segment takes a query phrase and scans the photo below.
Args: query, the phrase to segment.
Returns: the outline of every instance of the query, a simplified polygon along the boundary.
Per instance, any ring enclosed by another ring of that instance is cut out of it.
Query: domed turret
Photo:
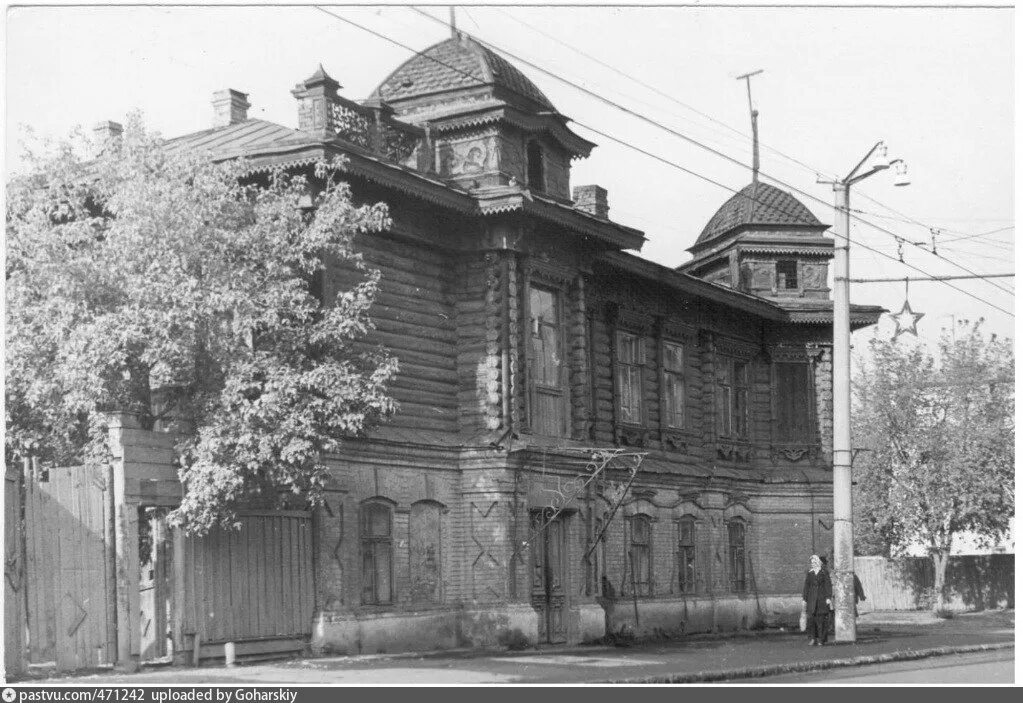
[[[470,191],[524,187],[559,201],[570,202],[569,178],[572,158],[587,157],[594,145],[567,129],[567,120],[535,84],[509,62],[481,42],[460,32],[454,32],[452,37],[414,55],[390,74],[370,96],[370,101],[387,104],[398,119],[429,130],[436,146],[438,175]]]
[[[678,268],[685,272],[745,292],[772,298],[828,298],[827,267],[832,254],[833,242],[822,234],[828,228],[802,203],[791,194],[771,185],[755,180],[726,201],[712,216],[691,248],[693,259]]]

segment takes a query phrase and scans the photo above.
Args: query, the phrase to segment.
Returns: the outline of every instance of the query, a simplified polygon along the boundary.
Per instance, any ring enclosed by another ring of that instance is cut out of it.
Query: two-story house
[[[675,270],[640,258],[644,234],[611,220],[607,191],[595,185],[570,186],[572,161],[589,156],[595,145],[577,135],[543,93],[509,62],[467,36],[457,34],[402,63],[362,104],[341,97],[339,84],[322,69],[295,87],[297,129],[247,117],[247,95],[231,90],[214,95],[216,126],[172,141],[173,146],[210,152],[217,160],[245,156],[256,171],[281,165],[304,170],[320,158],[344,153],[355,198],[388,203],[395,224],[386,234],[360,235],[359,248],[383,276],[369,343],[386,345],[402,363],[391,389],[401,408],[395,417],[330,460],[333,480],[326,505],[315,511],[312,562],[315,566],[312,644],[318,650],[356,653],[529,642],[581,642],[627,627],[638,633],[728,630],[796,620],[807,555],[831,545],[831,304],[826,276],[832,245],[821,222],[792,195],[755,180],[723,203],[691,204],[713,214],[691,248],[693,259]],[[332,266],[324,277],[325,300],[350,280],[350,272]],[[875,323],[881,308],[853,306],[854,327]]]

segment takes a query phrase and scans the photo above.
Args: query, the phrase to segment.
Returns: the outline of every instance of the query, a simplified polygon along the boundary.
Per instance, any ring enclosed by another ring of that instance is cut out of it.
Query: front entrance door
[[[539,642],[562,643],[567,641],[566,613],[565,554],[565,521],[563,515],[556,516],[554,511],[547,509],[531,512],[532,566],[531,604],[540,614]]]

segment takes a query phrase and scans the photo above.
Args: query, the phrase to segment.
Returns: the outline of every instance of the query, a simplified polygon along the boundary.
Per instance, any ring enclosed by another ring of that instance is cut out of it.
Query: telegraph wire
[[[749,136],[740,130],[688,104],[652,85],[601,60],[565,41],[505,11],[499,7],[494,7],[498,12],[519,24],[543,36],[573,52],[672,102],[679,105],[747,140]],[[950,232],[956,234],[966,234],[955,230],[932,227],[907,216],[894,217],[852,208],[851,212],[923,227],[929,230],[937,229],[943,232]],[[761,146],[816,175],[825,172],[760,141]],[[986,233],[964,236],[944,241],[949,242],[980,237],[1009,229],[1009,227]],[[420,14],[435,19],[427,13],[416,8],[411,8]],[[887,208],[888,206],[871,198],[872,202]],[[480,24],[474,22],[478,30]]]
[[[747,164],[674,129],[641,114],[606,97],[588,89],[516,54],[493,44],[481,38],[464,32],[488,48],[512,58],[554,79],[588,95],[635,118],[744,168],[749,168]],[[815,201],[830,207],[835,205],[771,175],[761,172],[764,177]],[[920,247],[920,244],[870,221],[849,214],[851,217],[891,236],[898,242],[909,243]],[[969,274],[983,278],[980,274],[950,259],[939,254],[934,250],[932,254]],[[447,27],[448,23],[418,8],[411,6],[408,8],[434,22]],[[1012,294],[1010,290],[1003,287],[994,282],[985,280],[990,285],[1004,292]]]
[[[598,129],[572,119],[575,124],[602,137],[690,175],[719,187],[734,194],[740,194],[735,189],[706,176]],[[375,36],[394,45],[402,48],[472,79],[479,80],[474,75],[433,56],[428,56],[425,51],[417,50],[395,39],[347,18],[336,14],[320,6],[312,6],[316,9],[336,19]],[[902,261],[884,252],[855,240],[847,235],[843,239],[901,264],[930,277],[930,273],[908,262]],[[1014,318],[1014,313],[945,281],[941,282],[949,287]],[[778,207],[760,201],[755,198],[751,198],[754,202],[766,208],[782,212]],[[829,230],[834,237],[841,238],[839,234]],[[868,225],[876,227],[873,223],[863,221]],[[435,21],[442,22],[436,18],[426,15]],[[1012,292],[999,287],[1001,291]],[[984,278],[979,274],[973,274],[980,278]],[[746,169],[745,164],[737,161]],[[486,45],[483,40],[477,40]]]
[[[497,11],[523,26],[588,59],[628,80],[633,83],[641,86],[666,99],[726,129],[735,135],[742,138],[744,144],[748,143],[749,135],[725,122],[710,115],[666,92],[601,60],[553,35],[526,22],[505,11],[499,7],[494,7]],[[819,174],[821,171],[761,141],[760,145],[766,149],[780,156],[812,173]],[[424,11],[416,11],[428,16]]]

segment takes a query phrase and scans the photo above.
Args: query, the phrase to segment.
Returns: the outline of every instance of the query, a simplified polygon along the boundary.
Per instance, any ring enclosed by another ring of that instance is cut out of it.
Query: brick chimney
[[[573,194],[574,208],[603,219],[608,219],[609,208],[607,198],[608,193],[607,190],[597,185],[586,185],[573,188]]]
[[[341,86],[337,81],[330,77],[320,65],[315,73],[304,81],[296,85],[292,93],[298,102],[299,120],[299,129],[306,132],[319,133],[326,136],[333,136],[331,111],[333,103],[338,101],[338,91]]]
[[[224,127],[239,123],[248,119],[247,110],[251,106],[247,99],[248,95],[239,91],[231,89],[216,91],[213,95],[212,103],[214,108],[213,127]]]
[[[102,153],[109,142],[120,137],[123,131],[122,125],[116,122],[106,120],[97,123],[93,129],[94,139],[97,156]]]

